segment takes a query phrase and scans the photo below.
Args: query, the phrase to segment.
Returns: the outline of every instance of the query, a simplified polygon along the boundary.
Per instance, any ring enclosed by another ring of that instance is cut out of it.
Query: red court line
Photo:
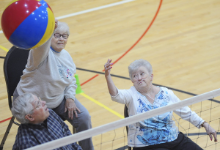
[[[0,122],[1,123],[5,122],[6,121],[11,119],[12,117],[5,119],[1,121]]]
[[[113,62],[113,65],[119,61],[121,59],[130,51],[136,46],[145,35],[147,33],[154,22],[160,10],[163,0],[160,0],[160,2],[157,10],[151,22],[147,28],[141,36],[128,50],[116,60]],[[92,80],[98,76],[100,75],[98,74],[96,74],[96,75],[87,80],[81,84],[80,85],[82,86]],[[4,122],[5,121],[12,119],[10,118],[0,121],[0,123]],[[103,69],[102,71],[104,71]]]
[[[96,75],[86,81],[81,84],[81,86],[85,84],[98,76],[98,74],[96,74]]]
[[[160,0],[160,2],[157,10],[151,22],[145,31],[141,36],[128,50],[116,60],[113,62],[113,65],[116,63],[122,58],[130,51],[136,46],[145,35],[147,33],[154,22],[160,10],[162,3],[163,0]],[[81,84],[81,86],[90,81],[98,76],[98,74],[96,74],[96,75],[87,80]],[[102,71],[104,71],[103,69]]]

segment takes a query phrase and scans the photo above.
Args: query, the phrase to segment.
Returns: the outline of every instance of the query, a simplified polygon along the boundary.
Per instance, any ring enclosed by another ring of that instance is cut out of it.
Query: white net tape
[[[83,140],[106,132],[109,131],[131,124],[135,123],[139,121],[147,119],[161,114],[177,109],[197,103],[205,100],[220,96],[220,89],[217,89],[212,91],[196,96],[183,100],[180,102],[176,103],[163,107],[159,108],[140,114],[126,118],[117,121],[104,125],[97,127],[75,134],[59,139],[40,145],[27,149],[30,150],[40,150],[38,149],[48,150],[53,149],[67,145],[71,143]]]

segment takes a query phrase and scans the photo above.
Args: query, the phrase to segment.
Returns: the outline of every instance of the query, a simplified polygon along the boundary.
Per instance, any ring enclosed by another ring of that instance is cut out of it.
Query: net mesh
[[[220,110],[220,101],[214,99],[218,99],[220,95],[220,89],[212,91],[196,96],[183,100],[180,102],[156,109],[140,114],[133,116],[120,120],[101,126],[82,132],[66,137],[56,140],[34,147],[30,148],[30,150],[47,149],[53,149],[75,142],[92,137],[95,150],[122,150],[128,148],[127,143],[127,135],[126,126],[164,113],[186,106],[190,107],[191,110],[195,112],[203,119],[207,122],[219,133],[220,131],[220,120],[219,116]],[[210,141],[210,139],[207,135],[204,128],[199,129],[186,120],[183,120],[181,114],[179,116],[173,113],[173,119],[179,131],[183,133],[202,148],[208,150],[216,150],[220,149],[219,142],[214,142],[214,140]]]
[[[207,133],[206,133],[204,128],[200,128],[200,129],[197,128],[187,121],[184,120],[174,114],[174,117],[177,118],[176,124],[181,132],[182,132],[201,147],[204,149],[211,150],[216,150],[220,149],[220,147],[219,142],[214,143],[214,139],[210,140],[209,136],[207,136]],[[211,125],[210,126],[214,128],[217,132],[217,134],[219,134],[220,124],[220,120],[219,116],[220,110],[220,101],[217,101],[213,99],[208,99],[210,100],[203,101],[189,106],[191,110],[195,111],[197,114],[207,122]]]

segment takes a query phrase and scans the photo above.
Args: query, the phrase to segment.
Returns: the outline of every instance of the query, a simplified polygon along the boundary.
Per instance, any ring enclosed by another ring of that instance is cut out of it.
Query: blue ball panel
[[[41,39],[43,36],[46,30],[48,22],[48,14],[45,5],[43,5],[38,8],[21,23],[15,31],[14,31],[9,39],[15,46],[26,49],[29,49],[36,45]]]
[[[40,0],[41,5],[45,7],[48,7],[48,5],[44,0]]]

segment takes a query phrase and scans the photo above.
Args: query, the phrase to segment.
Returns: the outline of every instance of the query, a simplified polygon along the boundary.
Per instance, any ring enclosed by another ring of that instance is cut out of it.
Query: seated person
[[[47,106],[51,109],[63,119],[68,121],[75,128],[77,133],[83,131],[87,130],[92,128],[91,117],[88,111],[75,96],[77,87],[76,80],[74,76],[76,72],[76,67],[71,56],[68,51],[64,49],[67,43],[70,32],[67,24],[63,22],[58,22],[56,19],[55,25],[55,29],[53,34],[49,40],[42,45],[34,49],[30,49],[28,60],[22,76],[13,95],[13,99],[16,99],[16,97],[25,93],[31,93],[42,98],[46,102]],[[78,142],[79,144],[84,150],[94,150],[92,141],[92,137]]]
[[[52,110],[47,108],[46,102],[41,100],[41,99],[34,95],[29,93],[26,93],[19,96],[13,101],[13,105],[11,110],[13,115],[21,124],[18,129],[18,133],[17,133],[15,142],[13,146],[13,150],[19,150],[28,148],[48,142],[54,140],[65,137],[71,135],[71,133],[68,127],[58,115]],[[64,149],[77,150],[82,150],[82,148],[78,145],[75,143],[74,143],[67,145],[56,149],[59,150]]]
[[[211,140],[214,138],[214,141],[217,142],[217,135],[215,130],[206,122],[188,107],[183,107],[178,109],[135,123],[128,126],[128,146],[133,147],[133,150],[187,150],[202,150],[199,146],[190,139],[180,132],[176,126],[174,120],[172,120],[172,115],[173,111],[183,119],[188,121],[198,128],[204,127]],[[104,65],[105,69],[105,75],[108,87],[112,100],[126,105],[128,109],[129,116],[131,116],[146,112],[154,109],[172,104],[180,101],[180,99],[170,90],[164,87],[155,86],[152,84],[153,78],[153,73],[151,64],[147,60],[139,59],[141,60],[136,60],[129,65],[128,69],[130,78],[133,84],[132,88],[125,90],[118,90],[112,80],[110,73],[112,66],[111,60],[108,60],[106,64]]]

